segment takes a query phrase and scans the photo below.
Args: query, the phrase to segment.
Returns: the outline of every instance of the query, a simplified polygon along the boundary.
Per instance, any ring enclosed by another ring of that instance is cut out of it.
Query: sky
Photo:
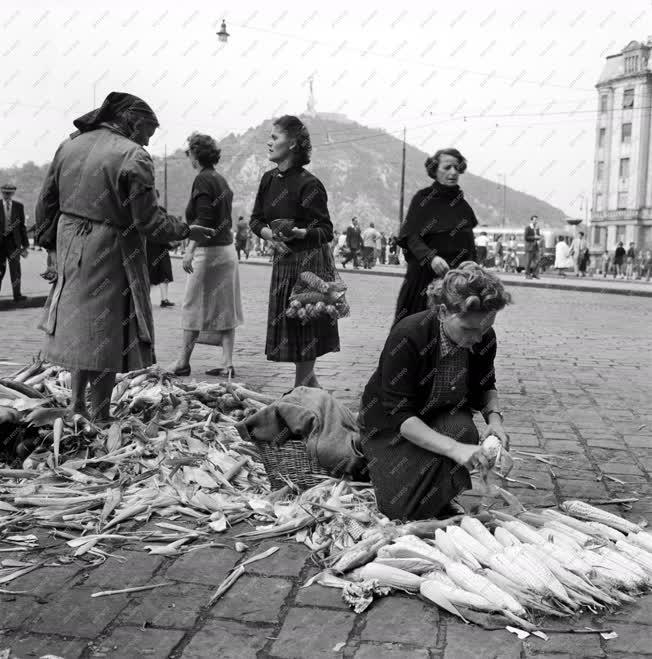
[[[629,1],[621,12],[615,2],[590,1],[424,3],[412,0],[395,3],[351,1],[262,3],[245,0],[222,6],[216,3],[62,1],[57,3],[4,1],[0,30],[0,167],[49,161],[59,143],[74,129],[71,120],[100,104],[108,91],[127,91],[143,97],[156,111],[162,124],[147,148],[156,156],[181,147],[192,130],[207,132],[216,137],[242,132],[273,116],[305,111],[309,76],[313,76],[317,111],[342,113],[361,123],[400,136],[405,126],[409,143],[427,152],[452,145],[468,157],[469,171],[548,201],[573,216],[582,217],[591,191],[597,98],[595,86],[607,55],[617,53],[631,40],[645,40],[652,31],[652,2]],[[216,34],[223,18],[231,37],[226,44],[219,43]],[[345,127],[337,140],[346,138]]]

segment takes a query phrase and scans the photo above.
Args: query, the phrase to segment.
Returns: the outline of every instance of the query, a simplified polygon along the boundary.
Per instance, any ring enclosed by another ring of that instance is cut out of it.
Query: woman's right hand
[[[436,255],[431,262],[431,267],[434,273],[437,277],[441,277],[449,271],[449,267],[446,261],[442,258]]]
[[[273,241],[274,239],[274,235],[272,229],[268,227],[265,227],[261,230],[260,235],[262,239],[269,241]]]
[[[193,252],[189,251],[185,251],[183,258],[182,263],[183,270],[189,274],[193,274],[193,268],[192,264],[193,258]]]
[[[190,232],[188,235],[188,239],[192,241],[201,242],[208,239],[214,237],[216,233],[214,229],[198,225],[190,225]]]
[[[466,444],[457,442],[450,456],[456,463],[470,470],[476,469],[485,471],[490,469],[490,464],[487,456],[480,445]]]

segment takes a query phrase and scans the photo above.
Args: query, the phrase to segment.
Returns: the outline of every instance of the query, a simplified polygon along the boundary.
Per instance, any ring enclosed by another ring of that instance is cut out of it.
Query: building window
[[[596,211],[599,212],[603,212],[604,210],[604,196],[601,191],[596,194],[595,203]]]
[[[604,163],[605,162],[601,161],[597,163],[597,169],[596,178],[598,182],[602,181],[604,177]]]
[[[628,191],[622,191],[618,192],[617,207],[618,210],[623,210],[627,208],[628,196]]]
[[[626,226],[624,225],[617,225],[616,228],[616,241],[625,241]]]
[[[632,73],[638,70],[638,62],[639,58],[638,55],[633,56],[624,57],[624,63],[625,73]]]
[[[606,113],[607,111],[608,100],[608,96],[606,95],[601,95],[600,98],[600,112],[602,113]]]
[[[632,123],[623,123],[621,131],[621,140],[623,144],[631,144],[632,127]]]
[[[634,104],[634,89],[625,89],[623,96],[623,108],[625,109],[629,108],[633,108]]]
[[[619,177],[622,179],[629,179],[629,172],[630,158],[621,158],[619,168]]]
[[[599,131],[598,148],[603,148],[605,143],[606,133],[606,128],[600,128]]]

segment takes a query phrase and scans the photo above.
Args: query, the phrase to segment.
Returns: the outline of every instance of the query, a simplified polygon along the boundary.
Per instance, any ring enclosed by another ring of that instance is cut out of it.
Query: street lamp
[[[506,222],[506,174],[502,173],[497,175],[503,177],[503,183],[502,187],[503,191],[503,204],[502,225],[504,229]]]
[[[219,41],[225,43],[227,42],[229,36],[230,36],[226,29],[226,24],[224,20],[223,20],[221,24],[221,26],[220,30],[217,34]]]

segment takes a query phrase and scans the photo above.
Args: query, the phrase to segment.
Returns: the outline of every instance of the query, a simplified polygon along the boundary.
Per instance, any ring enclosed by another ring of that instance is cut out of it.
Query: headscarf
[[[159,122],[154,112],[148,104],[140,98],[134,95],[122,92],[111,92],[105,99],[101,106],[81,116],[72,122],[78,130],[77,134],[94,130],[99,127],[102,123],[115,121],[121,115],[127,111],[140,116],[158,126]]]

